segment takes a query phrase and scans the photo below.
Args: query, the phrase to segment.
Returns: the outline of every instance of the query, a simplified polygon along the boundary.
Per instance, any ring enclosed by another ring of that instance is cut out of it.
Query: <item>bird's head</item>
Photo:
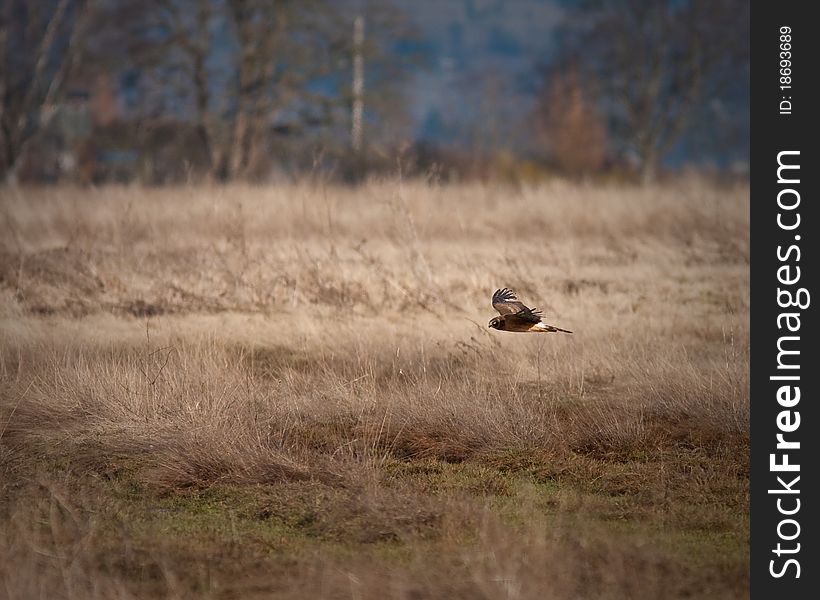
[[[488,325],[491,328],[497,329],[501,329],[502,327],[502,320],[500,317],[496,317],[492,319],[491,319]]]

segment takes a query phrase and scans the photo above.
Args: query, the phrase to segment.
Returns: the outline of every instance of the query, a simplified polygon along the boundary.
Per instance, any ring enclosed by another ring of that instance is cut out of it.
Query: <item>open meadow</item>
[[[211,598],[496,599],[744,598],[749,592],[749,190],[746,184],[717,186],[702,179],[683,179],[649,186],[556,182],[523,187],[391,181],[348,187],[326,184],[0,189],[0,598]],[[571,334],[510,334],[489,329],[491,292],[506,285]]]

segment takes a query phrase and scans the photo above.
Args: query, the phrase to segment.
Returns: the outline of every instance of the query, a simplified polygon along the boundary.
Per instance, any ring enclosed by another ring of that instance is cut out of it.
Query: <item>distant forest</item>
[[[352,181],[394,171],[441,180],[473,178],[536,179],[552,175],[571,177],[617,176],[648,181],[688,165],[746,176],[748,153],[749,5],[738,0],[609,0],[490,2],[480,11],[471,0],[414,3],[392,0],[2,0],[0,8],[0,183],[63,182],[82,184],[137,181],[148,184],[233,180],[266,181],[312,176]],[[515,9],[543,16],[544,43],[537,45],[540,23],[524,30],[501,27]],[[432,102],[423,85],[444,80],[450,85],[447,101]],[[447,17],[459,26],[432,27]],[[479,41],[471,46],[464,40],[466,31]]]

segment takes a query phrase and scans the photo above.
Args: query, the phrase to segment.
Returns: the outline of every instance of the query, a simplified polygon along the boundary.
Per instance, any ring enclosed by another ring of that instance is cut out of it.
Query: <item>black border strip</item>
[[[791,1],[754,4],[751,15],[751,465],[751,598],[807,599],[820,597],[817,518],[818,506],[818,463],[820,428],[818,421],[818,355],[815,337],[820,334],[813,304],[820,303],[820,292],[815,284],[820,261],[816,247],[820,222],[816,206],[820,201],[817,182],[820,176],[815,137],[820,135],[815,114],[820,108],[815,80],[820,74],[814,64],[820,56],[820,25],[808,15],[815,3]],[[800,470],[775,466],[786,461]],[[782,434],[782,447],[778,449],[778,434]]]

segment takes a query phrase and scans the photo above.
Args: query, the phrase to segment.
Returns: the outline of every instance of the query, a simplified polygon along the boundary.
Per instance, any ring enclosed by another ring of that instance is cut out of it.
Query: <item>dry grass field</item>
[[[748,596],[749,294],[748,188],[684,180],[651,187],[557,183],[529,188],[389,182],[351,188],[326,185],[0,190],[0,598],[209,598],[496,599],[742,598]],[[574,335],[511,334],[487,329],[492,291],[506,285]]]

